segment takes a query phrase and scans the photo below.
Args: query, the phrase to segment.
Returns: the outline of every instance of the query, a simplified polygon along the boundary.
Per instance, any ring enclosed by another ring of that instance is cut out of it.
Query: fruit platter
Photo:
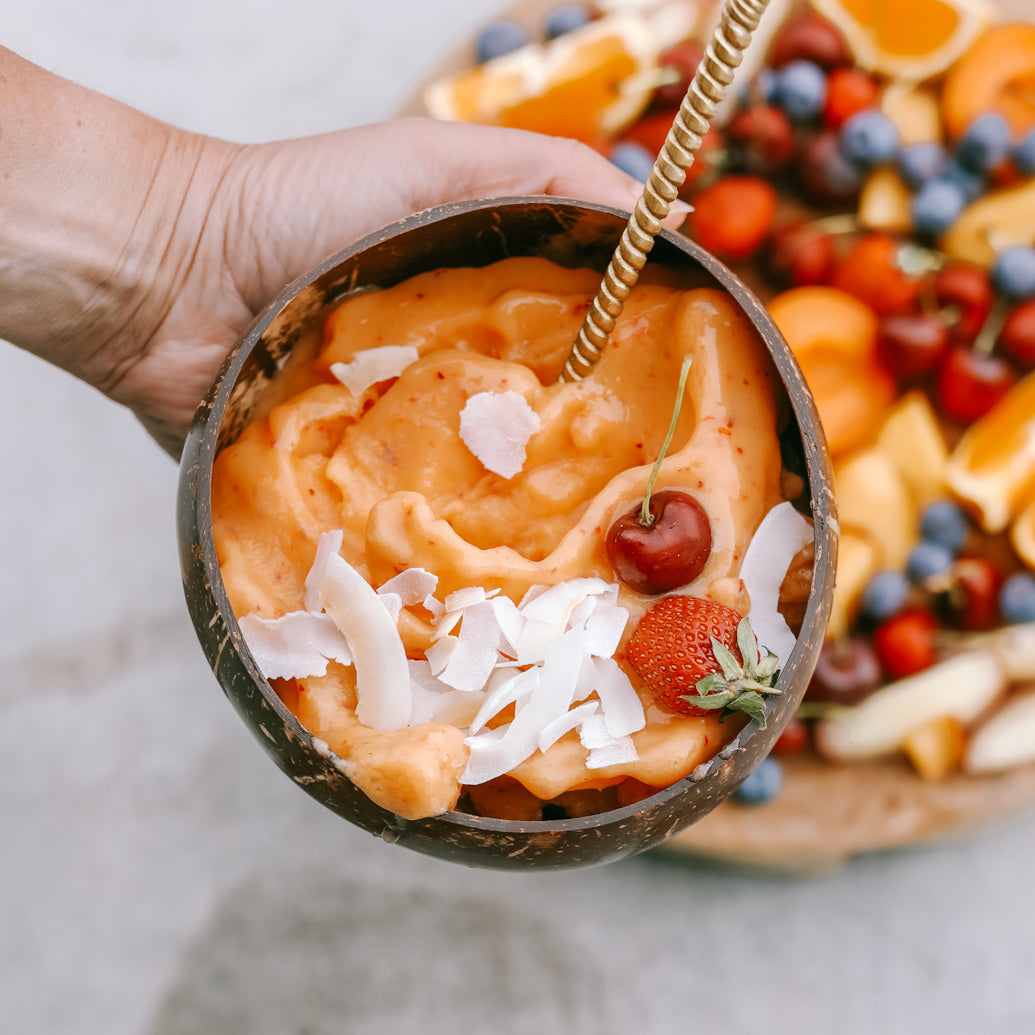
[[[666,844],[666,850],[788,870],[819,870],[864,852],[904,847],[979,827],[1035,804],[1035,21],[1023,0],[901,0],[887,19],[882,5],[849,0],[772,1],[679,193],[692,208],[681,231],[733,269],[761,299],[794,353],[816,402],[834,465],[840,528],[837,586],[825,645],[804,702],[767,759],[723,806]],[[405,113],[508,126],[579,139],[645,182],[701,59],[718,12],[712,0],[611,0],[582,4],[531,1],[515,5],[455,49],[406,106]]]

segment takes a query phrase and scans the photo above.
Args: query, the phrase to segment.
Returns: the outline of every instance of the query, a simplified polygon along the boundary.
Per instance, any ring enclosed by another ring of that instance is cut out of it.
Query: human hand
[[[155,437],[171,454],[178,455],[189,422],[225,355],[257,313],[291,281],[328,256],[383,225],[441,203],[486,197],[544,194],[573,197],[631,210],[643,187],[589,148],[572,141],[507,130],[408,118],[310,138],[232,149],[214,141],[208,145],[215,153],[196,163],[208,185],[194,173],[191,204],[184,209],[194,214],[175,234],[176,247],[168,250],[150,303],[162,317],[140,337],[134,359],[121,363],[119,380],[105,390],[133,409]],[[177,275],[166,276],[170,262]]]

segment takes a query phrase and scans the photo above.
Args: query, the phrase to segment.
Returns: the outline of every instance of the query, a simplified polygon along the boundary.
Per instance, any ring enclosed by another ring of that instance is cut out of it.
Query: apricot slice
[[[1015,515],[1035,496],[1035,374],[1029,374],[986,414],[969,427],[960,440],[950,459],[946,477],[950,488],[976,511],[982,527],[989,533],[1004,531]]]
[[[869,307],[846,292],[822,284],[791,289],[777,296],[769,305],[770,314],[795,355],[815,400],[831,454],[836,458],[870,442],[876,435],[896,388],[894,380],[880,362],[877,353],[877,318]]]
[[[995,26],[978,37],[967,51],[949,70],[945,79],[942,98],[944,120],[951,136],[958,138],[978,116],[991,111],[999,112],[1008,121],[1016,135],[1020,135],[1035,126],[1035,24],[1014,22]]]
[[[992,265],[998,250],[1013,245],[1029,244],[1035,237],[1035,178],[1011,187],[989,193],[978,199],[966,208],[940,242],[941,249],[951,258],[987,267]]]

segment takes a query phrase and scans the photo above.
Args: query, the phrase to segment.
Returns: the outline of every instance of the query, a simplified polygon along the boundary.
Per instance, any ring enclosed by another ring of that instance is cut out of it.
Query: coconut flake
[[[352,656],[345,638],[329,616],[313,614],[306,611],[289,612],[275,619],[267,619],[254,614],[244,615],[238,623],[248,648],[260,670],[266,678],[300,678],[326,675],[328,659],[348,665],[352,663]]]
[[[404,607],[418,604],[426,604],[427,599],[434,593],[438,583],[438,577],[424,568],[409,568],[387,580],[378,590],[379,594],[392,593],[399,596]]]
[[[443,603],[447,613],[461,611],[499,595],[499,590],[487,591],[479,586],[472,586],[462,588],[447,595]]]
[[[396,626],[373,589],[360,573],[336,553],[327,559],[326,569],[319,586],[320,601],[347,640],[356,667],[357,719],[366,726],[385,731],[404,728],[410,721],[412,710],[411,679],[404,648]]]
[[[460,415],[460,438],[475,457],[490,471],[508,479],[512,478],[522,470],[526,459],[527,444],[533,435],[541,429],[542,423],[540,417],[529,405],[523,396],[514,391],[499,392],[482,392],[469,397]]]
[[[602,711],[609,735],[617,739],[638,731],[646,726],[646,718],[642,702],[624,671],[612,657],[592,658],[595,690],[601,702]]]
[[[778,610],[780,588],[793,558],[803,547],[814,539],[813,525],[787,501],[775,506],[766,514],[751,540],[745,555],[740,574],[751,601],[749,616],[752,629],[759,643],[777,656],[781,665],[785,664],[796,642],[795,636]]]
[[[597,714],[585,719],[580,728],[580,740],[588,752],[586,763],[587,769],[595,769],[635,761],[638,757],[636,749],[630,737],[614,737],[608,732],[604,715]]]
[[[459,690],[471,691],[483,688],[497,660],[501,633],[492,603],[486,601],[464,609],[463,617],[456,640],[457,646],[443,670],[436,674],[442,681]]]
[[[322,609],[319,598],[319,586],[324,574],[328,557],[339,554],[342,547],[344,534],[342,530],[334,530],[323,533],[318,542],[313,563],[306,577],[304,584],[304,607],[308,612],[319,613]]]
[[[545,752],[558,740],[571,730],[579,728],[588,718],[599,713],[600,705],[598,701],[590,701],[576,706],[543,727],[539,734],[537,743],[540,751]]]
[[[425,652],[425,658],[430,664],[432,673],[437,677],[442,673],[456,652],[459,646],[456,637],[446,636],[435,641]]]
[[[530,697],[538,687],[539,679],[539,669],[529,668],[501,678],[490,687],[486,698],[469,727],[469,735],[473,737],[479,734],[488,722],[510,705]]]
[[[330,373],[349,389],[353,395],[359,396],[374,384],[397,377],[409,366],[419,358],[419,352],[415,346],[384,346],[358,352],[349,363],[337,362],[330,365]]]

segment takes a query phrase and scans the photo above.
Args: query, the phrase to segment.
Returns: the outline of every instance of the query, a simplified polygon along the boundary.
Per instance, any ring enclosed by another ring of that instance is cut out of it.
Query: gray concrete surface
[[[10,347],[0,345],[0,565],[0,758],[0,1032],[22,1035],[394,1035],[398,1033],[686,1033],[1018,1035],[1035,1030],[1035,895],[1035,812],[981,834],[906,853],[867,858],[820,878],[790,879],[733,873],[652,856],[584,872],[541,876],[499,875],[430,861],[369,837],[322,810],[275,770],[223,699],[196,644],[181,597],[173,523],[176,470],[128,416],[90,390]],[[0,0],[0,41],[53,69],[189,128],[249,141],[313,132],[387,116],[457,36],[499,8],[489,0],[382,0],[378,2],[191,0],[159,6],[134,0]]]

